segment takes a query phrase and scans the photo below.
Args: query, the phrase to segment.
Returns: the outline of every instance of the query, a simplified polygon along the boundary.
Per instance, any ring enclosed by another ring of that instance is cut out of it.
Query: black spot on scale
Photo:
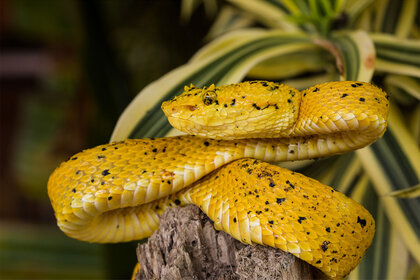
[[[268,205],[269,203],[269,201],[265,201],[265,204]]]
[[[210,144],[208,141],[205,141],[204,144],[207,148]]]
[[[350,85],[354,88],[359,87],[363,85],[362,83],[355,83]]]
[[[76,188],[73,188],[72,191],[74,193],[76,193]]]
[[[109,196],[108,199],[109,201],[112,200],[112,196]]]
[[[106,157],[103,155],[98,155],[97,157],[98,159],[102,159]]]
[[[237,221],[236,216],[233,220],[234,223],[238,222]]]
[[[292,102],[291,99],[287,99],[287,102],[290,103]]]
[[[79,157],[75,157],[71,158],[71,160],[77,160],[78,158]]]
[[[286,198],[277,198],[276,200],[277,204],[280,204],[286,200]]]
[[[320,264],[322,262],[319,260],[315,262],[317,263],[315,264]]]
[[[102,151],[106,151],[107,149],[106,148],[102,148]]]
[[[326,230],[328,232],[330,232],[330,227],[327,227]]]
[[[174,202],[176,205],[180,205],[181,203],[181,201],[179,199],[175,199]]]
[[[157,148],[155,148],[151,151],[154,152],[156,153],[157,152]]]
[[[295,186],[288,180],[286,180],[286,184],[287,184],[293,189],[295,189]]]
[[[328,249],[328,245],[331,243],[328,241],[323,241],[323,243],[321,244],[321,248],[324,252]]]
[[[103,171],[102,174],[104,176],[109,175],[110,174],[109,169],[107,169]]]
[[[269,221],[268,222],[268,223],[273,224],[275,223],[273,222],[275,221],[271,220]]]
[[[234,106],[236,102],[236,99],[232,99],[232,101],[230,105],[230,106]]]
[[[358,215],[357,222],[357,224],[358,222],[361,226],[363,229],[366,225],[366,220],[365,219],[361,219]]]
[[[271,187],[277,186],[276,185],[272,180],[269,184],[270,188]]]
[[[365,102],[365,98],[359,98],[359,101],[364,102]]]
[[[306,220],[306,217],[299,217],[298,220],[299,223],[301,224],[303,220]]]
[[[349,95],[344,93],[341,97],[342,98],[346,97],[347,96]]]
[[[314,92],[318,92],[320,90],[317,86],[313,91]]]

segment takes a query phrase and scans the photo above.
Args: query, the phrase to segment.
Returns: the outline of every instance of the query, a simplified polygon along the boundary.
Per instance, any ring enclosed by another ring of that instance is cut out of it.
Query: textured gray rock
[[[192,205],[182,208],[174,208],[167,211],[162,215],[160,227],[147,242],[138,246],[137,254],[141,267],[140,273],[136,275],[136,279],[243,279],[314,279],[323,277],[322,273],[305,262],[290,254],[274,248],[259,245],[253,246],[243,244],[222,231],[216,231],[208,218],[198,207]]]

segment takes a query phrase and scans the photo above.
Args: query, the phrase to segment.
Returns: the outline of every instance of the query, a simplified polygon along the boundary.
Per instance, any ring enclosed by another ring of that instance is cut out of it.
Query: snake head
[[[280,137],[289,135],[298,114],[300,96],[298,91],[288,86],[272,82],[260,81],[251,81],[242,83],[216,87],[214,84],[208,87],[198,88],[191,85],[185,87],[182,94],[162,104],[162,108],[172,126],[187,133],[200,136],[218,139],[269,137]]]

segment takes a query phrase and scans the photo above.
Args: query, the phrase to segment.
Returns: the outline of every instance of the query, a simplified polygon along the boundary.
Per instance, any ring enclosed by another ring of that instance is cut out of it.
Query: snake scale
[[[159,226],[159,216],[169,207],[195,203],[213,220],[216,229],[225,231],[243,243],[268,245],[291,253],[318,268],[331,278],[341,278],[347,275],[359,262],[373,239],[375,224],[369,212],[350,198],[315,180],[266,162],[307,159],[342,153],[363,147],[379,139],[384,134],[389,106],[388,95],[376,86],[361,82],[331,82],[313,86],[301,92],[286,85],[263,81],[254,81],[218,87],[212,86],[202,88],[186,87],[184,93],[162,104],[162,108],[173,126],[192,135],[158,138],[127,140],[91,148],[75,155],[58,167],[49,178],[48,192],[59,226],[68,236],[84,241],[104,243],[137,240],[150,236]]]

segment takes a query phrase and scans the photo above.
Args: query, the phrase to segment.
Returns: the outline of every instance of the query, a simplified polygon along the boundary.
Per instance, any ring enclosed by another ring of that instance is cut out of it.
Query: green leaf
[[[352,197],[364,205],[374,217],[376,225],[376,230],[375,237],[371,246],[367,251],[359,266],[350,274],[349,279],[353,280],[358,279],[404,279],[408,272],[408,264],[409,252],[400,235],[395,226],[389,220],[384,210],[383,204],[379,199],[373,187],[367,179],[361,179],[360,182],[353,192]]]
[[[420,197],[420,184],[415,185],[415,186],[401,190],[391,192],[385,195],[388,196],[392,196],[398,198],[416,198]]]
[[[376,15],[374,25],[374,31],[380,33],[388,33],[395,34],[399,38],[406,38],[409,34],[412,28],[416,14],[417,10],[418,1],[416,0],[395,1],[387,0],[377,0],[375,4],[375,9]]]
[[[285,31],[294,32],[302,29],[294,24],[287,20],[287,16],[289,15],[289,11],[281,1],[259,0],[227,0],[249,14],[254,16],[259,22],[268,27],[275,28],[279,28]]]
[[[292,53],[276,57],[263,61],[252,68],[249,72],[247,76],[252,78],[263,79],[278,80],[285,79],[311,72],[316,72],[318,73],[326,69],[329,61],[325,57],[325,52],[313,44],[313,49]]]
[[[383,138],[370,146],[357,151],[356,152],[362,163],[379,196],[381,196],[388,217],[393,225],[399,232],[410,251],[416,260],[420,263],[420,217],[417,210],[420,209],[420,198],[402,199],[385,195],[391,192],[396,191],[405,190],[419,184],[420,172],[420,152],[418,147],[414,140],[411,136],[395,106],[392,106],[388,120],[389,127]]]
[[[229,6],[224,6],[218,14],[216,19],[213,24],[206,36],[206,40],[214,39],[224,34],[238,29],[250,27],[254,24],[255,20],[252,16],[237,9],[233,7]]]
[[[392,35],[375,33],[370,35],[374,43],[377,50],[377,57],[375,67],[377,71],[416,77],[420,77],[420,41],[418,40],[399,39]]]
[[[406,1],[402,1],[402,5],[398,20],[395,29],[395,33],[396,37],[401,38],[407,38],[411,31],[414,24],[416,14],[418,11],[418,7],[419,3],[418,0],[404,0]]]
[[[340,74],[340,79],[345,80],[362,81],[369,82],[373,76],[374,68],[375,49],[371,39],[365,31],[355,31],[353,32],[340,32],[333,34],[332,41],[338,53],[336,55],[338,67]]]
[[[396,75],[390,74],[385,77],[384,82],[386,86],[388,91],[392,93],[392,97],[396,99],[401,103],[405,105],[411,105],[415,99],[420,100],[420,83],[419,79],[414,78],[400,75]]]
[[[182,0],[181,3],[181,20],[185,22],[189,21],[195,11],[200,5],[200,4],[204,4],[205,11],[207,15],[207,16],[211,17],[215,15],[217,11],[218,7],[217,6],[217,0]]]

